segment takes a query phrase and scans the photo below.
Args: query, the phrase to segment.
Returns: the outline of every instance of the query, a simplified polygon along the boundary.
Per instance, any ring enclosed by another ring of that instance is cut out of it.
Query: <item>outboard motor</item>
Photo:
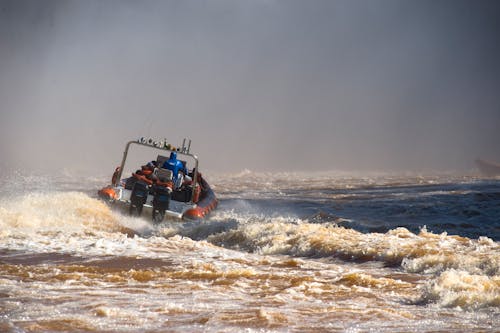
[[[164,218],[165,212],[169,208],[171,197],[171,189],[165,186],[155,185],[154,190],[153,209],[152,216],[153,222],[158,223],[162,222],[163,218]]]
[[[130,208],[130,214],[133,215],[140,216],[142,212],[143,206],[146,202],[148,194],[148,184],[142,181],[137,181],[134,185],[131,195],[130,199],[131,203]]]

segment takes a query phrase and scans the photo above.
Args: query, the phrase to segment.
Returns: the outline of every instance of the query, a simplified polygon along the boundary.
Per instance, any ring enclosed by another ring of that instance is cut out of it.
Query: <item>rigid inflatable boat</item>
[[[155,223],[161,222],[164,218],[178,220],[197,220],[203,218],[216,208],[218,201],[213,191],[199,171],[198,166],[198,157],[190,153],[191,139],[186,146],[185,138],[181,148],[176,148],[165,141],[157,141],[142,138],[136,141],[130,141],[126,145],[121,164],[114,172],[111,183],[98,191],[98,196],[113,206],[116,206],[126,211],[132,215],[147,217]],[[127,165],[130,146],[140,146],[141,150],[148,149],[148,155],[155,160],[148,159],[137,171],[128,173],[122,178]]]

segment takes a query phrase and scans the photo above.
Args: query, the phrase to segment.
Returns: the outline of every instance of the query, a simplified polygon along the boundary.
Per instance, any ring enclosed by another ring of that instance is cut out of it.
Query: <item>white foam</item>
[[[477,309],[485,307],[500,307],[500,276],[490,276],[471,274],[469,272],[454,269],[450,269],[443,272],[435,279],[431,281],[424,287],[423,292],[422,299],[425,300],[435,301],[442,306],[447,307],[458,307],[464,309]]]

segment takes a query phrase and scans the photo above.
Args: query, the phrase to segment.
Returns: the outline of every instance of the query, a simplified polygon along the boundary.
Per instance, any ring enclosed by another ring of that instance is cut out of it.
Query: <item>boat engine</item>
[[[153,207],[152,216],[153,222],[158,223],[162,222],[163,218],[164,218],[165,212],[169,208],[171,197],[171,190],[169,187],[156,185],[154,188],[154,192]]]
[[[148,194],[148,184],[142,181],[137,181],[134,185],[131,195],[130,200],[131,203],[129,212],[132,215],[140,216],[142,212],[143,206],[146,202]]]

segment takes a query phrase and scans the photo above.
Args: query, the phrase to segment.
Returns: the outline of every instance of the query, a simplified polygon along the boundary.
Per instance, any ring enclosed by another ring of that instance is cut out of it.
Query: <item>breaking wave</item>
[[[51,193],[31,193],[18,197],[1,200],[0,209],[0,226],[3,232],[9,232],[12,228],[21,229],[43,230],[50,229],[64,230],[70,228],[109,231],[120,231],[118,219],[104,203],[98,200],[94,199],[83,193],[77,192],[55,192]]]
[[[312,190],[306,194],[288,190],[281,178],[270,178],[264,189],[253,186],[252,173],[246,172],[235,179],[230,179],[218,184],[223,204],[210,218],[202,223],[164,223],[155,227],[143,220],[122,215],[109,209],[107,205],[83,192],[30,192],[25,194],[0,198],[0,239],[4,249],[29,253],[70,253],[79,256],[115,256],[119,258],[138,258],[163,259],[165,253],[176,253],[179,257],[194,248],[216,258],[221,255],[216,249],[231,250],[242,254],[238,262],[253,262],[243,267],[219,267],[203,263],[203,258],[189,269],[192,258],[178,264],[189,268],[166,272],[155,269],[127,269],[124,280],[161,281],[165,279],[210,280],[215,284],[238,285],[244,280],[256,280],[263,284],[283,278],[278,272],[279,279],[254,269],[254,265],[266,265],[267,256],[286,257],[278,264],[284,267],[302,265],[305,260],[310,266],[317,260],[357,267],[365,263],[392,269],[406,277],[378,276],[375,271],[353,269],[339,270],[333,280],[340,295],[353,288],[397,290],[400,295],[408,295],[404,302],[411,304],[435,304],[440,307],[471,310],[500,308],[500,244],[493,239],[483,236],[474,239],[469,237],[432,232],[423,227],[417,232],[406,227],[396,227],[380,232],[368,232],[351,228],[349,220],[336,215],[336,211],[325,209],[326,213],[310,213],[330,206],[334,196],[340,204],[351,187],[359,187],[365,183],[361,180],[349,180],[337,185],[343,192],[332,192],[324,188],[320,180],[303,178],[298,185]],[[330,286],[307,275],[300,278],[293,276],[286,277],[292,287],[295,283],[315,297],[331,292]],[[476,195],[470,206],[481,212],[490,212],[497,196]],[[361,190],[354,195],[375,206],[371,201],[386,196],[384,187],[371,198]],[[101,305],[96,312],[97,316],[112,316],[115,310]],[[260,316],[272,322],[282,319],[263,310]],[[418,193],[409,190],[404,195],[421,198]],[[224,200],[230,201],[233,207],[224,207]],[[392,190],[388,203],[396,196]],[[251,201],[262,196],[267,200]],[[245,193],[231,191],[236,187]],[[395,205],[384,203],[392,210]],[[274,203],[281,205],[277,210]],[[479,204],[488,205],[484,209]]]
[[[218,246],[264,255],[285,255],[297,257],[338,259],[349,262],[380,262],[387,267],[399,267],[408,273],[423,274],[430,279],[422,284],[420,296],[412,302],[419,303],[436,303],[444,307],[459,307],[470,309],[485,307],[498,306],[500,299],[500,245],[487,237],[481,237],[476,240],[464,237],[432,233],[423,228],[416,234],[402,227],[391,230],[385,233],[364,233],[330,223],[319,224],[288,217],[273,217],[258,215],[241,215],[230,212],[220,212],[206,224],[196,225],[179,225],[165,224],[157,231],[164,236],[182,235],[195,239],[204,239]],[[367,276],[365,275],[357,282],[366,284]]]
[[[422,302],[435,302],[444,307],[456,307],[468,309],[477,309],[485,307],[500,307],[500,275],[488,276],[476,274],[472,274],[466,271],[451,269],[445,271],[432,281],[425,285],[421,299]]]

